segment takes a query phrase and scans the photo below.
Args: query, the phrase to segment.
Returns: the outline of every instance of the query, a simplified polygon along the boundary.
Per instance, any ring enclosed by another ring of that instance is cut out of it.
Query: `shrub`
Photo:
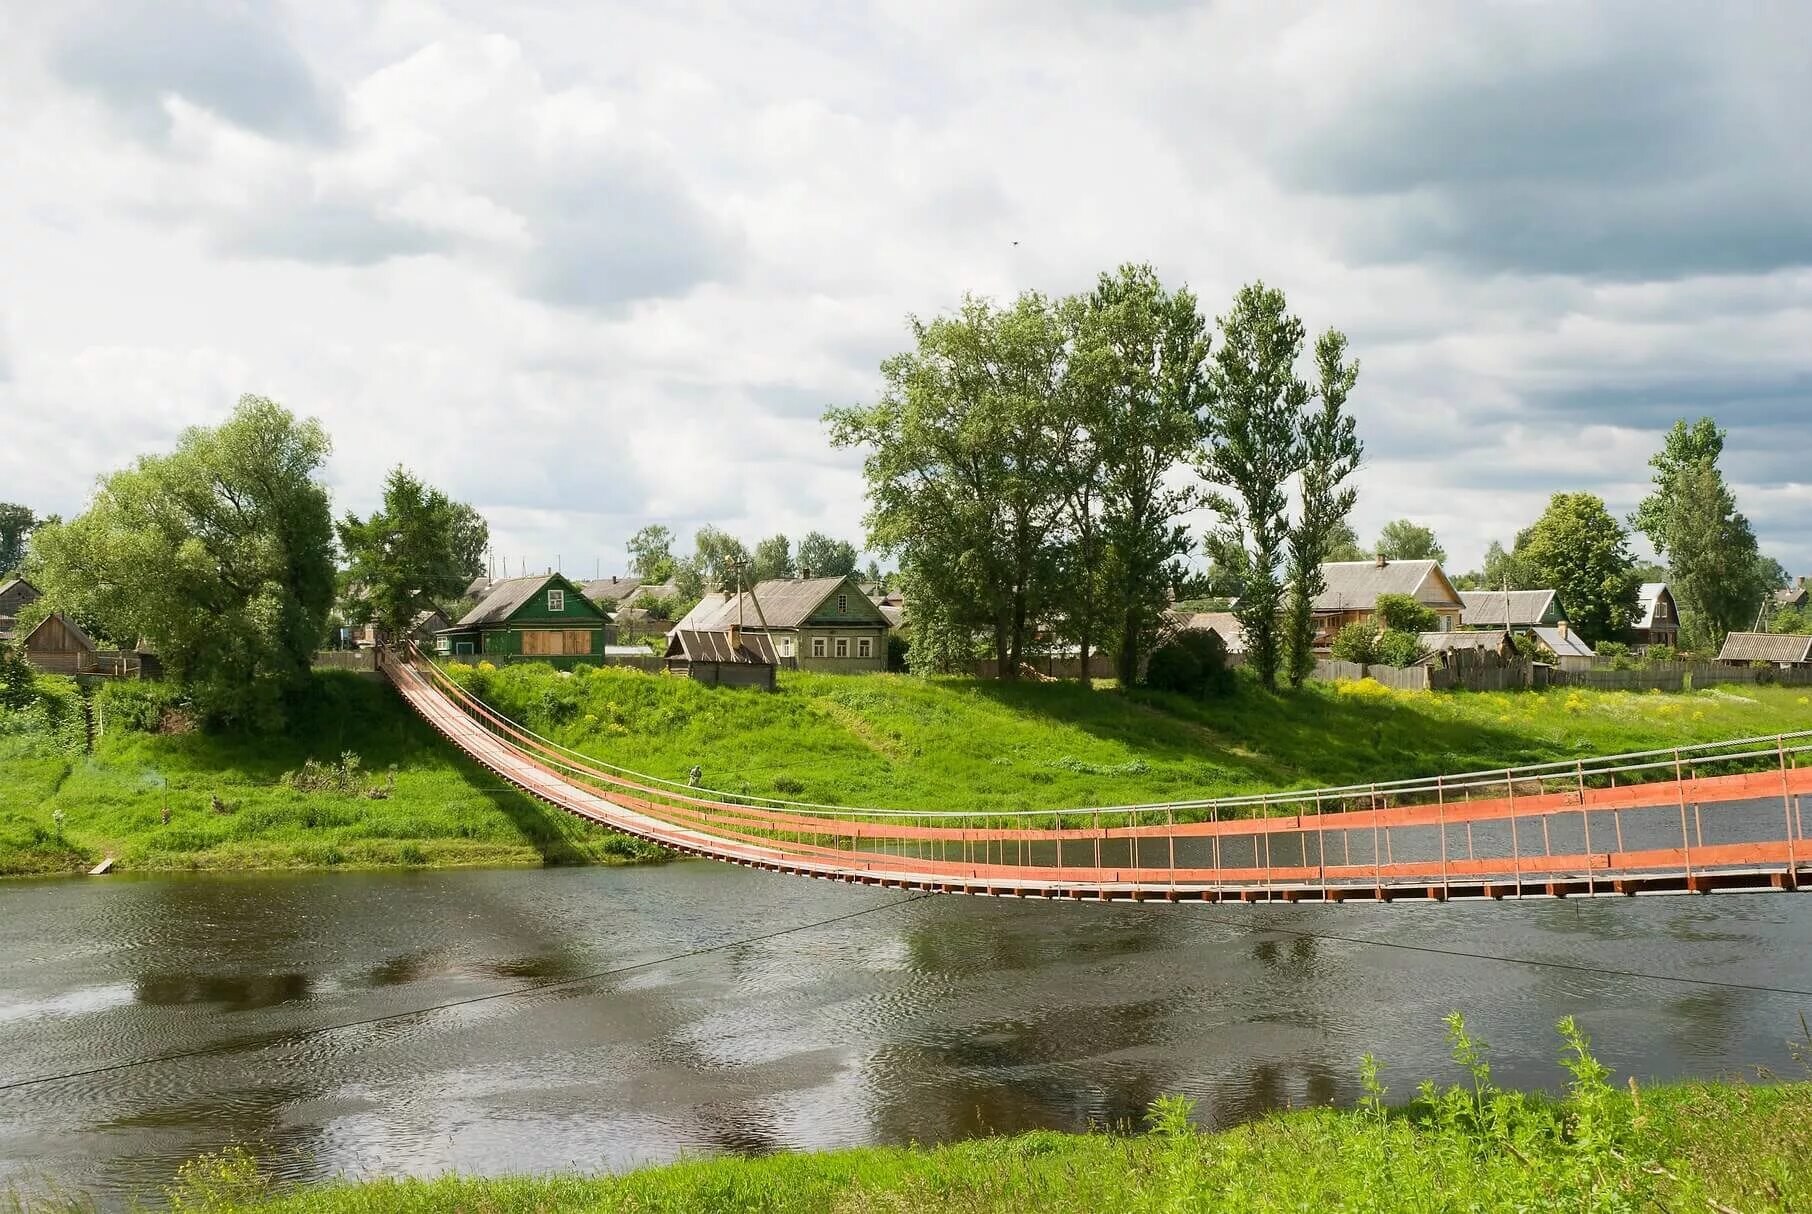
[[[1223,695],[1231,689],[1233,682],[1224,642],[1216,632],[1191,630],[1180,633],[1153,652],[1147,667],[1146,682],[1151,688],[1197,697]]]
[[[22,647],[15,645],[0,645],[0,707],[12,710],[24,709],[37,701],[36,679],[34,672],[26,659]]]
[[[1630,652],[1630,647],[1625,643],[1607,640],[1598,642],[1595,648],[1596,653],[1602,657],[1614,658],[1621,656],[1627,656]]]
[[[1650,662],[1678,662],[1681,657],[1680,652],[1675,646],[1662,644],[1648,646],[1645,652],[1645,658]]]
[[[1435,612],[1411,596],[1402,594],[1382,594],[1376,598],[1375,616],[1384,629],[1414,633],[1434,631],[1438,626],[1438,617]]]
[[[103,729],[122,729],[145,733],[163,732],[165,720],[173,714],[186,715],[187,702],[181,690],[175,685],[155,680],[111,681],[96,694],[96,709]]]
[[[1395,667],[1406,667],[1414,665],[1429,652],[1421,643],[1415,633],[1398,629],[1389,629],[1379,638],[1375,647],[1378,663]]]
[[[1336,635],[1331,646],[1331,655],[1335,660],[1364,665],[1372,664],[1378,661],[1376,631],[1370,623],[1354,622],[1343,626]]]
[[[887,670],[891,672],[905,672],[908,668],[910,645],[906,638],[895,632],[890,632],[887,639]]]

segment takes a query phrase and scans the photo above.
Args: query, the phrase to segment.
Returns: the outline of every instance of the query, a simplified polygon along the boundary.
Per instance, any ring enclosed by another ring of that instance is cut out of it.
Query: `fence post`
[[[1777,736],[1777,749],[1780,765],[1784,820],[1787,840],[1787,873],[1786,884],[1789,891],[1797,886],[1798,869],[1789,780],[1783,736]]]
[[[1515,808],[1514,778],[1510,770],[1506,768],[1506,779],[1513,850],[1513,869],[1518,898],[1522,897],[1522,886],[1520,868],[1520,844],[1518,834],[1518,826]]]
[[[1450,899],[1450,886],[1448,870],[1448,844],[1444,805],[1444,788],[1443,777],[1437,775],[1437,807],[1441,852],[1441,870],[1444,902]]]
[[[1583,761],[1576,761],[1576,769],[1578,776],[1578,786],[1587,866],[1588,894],[1595,894],[1595,883],[1589,819],[1586,798],[1586,790],[1583,780]]]
[[[1683,858],[1688,892],[1693,892],[1693,880],[1690,842],[1688,835],[1686,800],[1684,791],[1683,772],[1679,750],[1675,748],[1676,779],[1683,849]]]

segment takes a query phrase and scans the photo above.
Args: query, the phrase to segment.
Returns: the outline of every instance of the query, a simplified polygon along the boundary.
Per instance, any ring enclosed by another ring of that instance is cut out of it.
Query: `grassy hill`
[[[65,680],[40,680],[50,695],[29,713],[0,713],[0,875],[80,870],[111,854],[124,869],[234,869],[337,866],[589,863],[653,858],[659,850],[593,827],[509,789],[448,746],[410,711],[388,685],[356,674],[319,672],[311,695],[281,736],[215,735],[181,728],[181,718],[164,713],[154,686],[110,688],[97,702],[105,729],[88,755],[79,699]],[[332,764],[347,750],[359,755],[360,766],[340,788],[299,789],[282,783],[285,773],[302,769],[309,759]],[[167,802],[171,821],[160,820]]]
[[[690,681],[613,668],[581,670],[568,677],[532,664],[493,670],[456,666],[453,675],[506,714],[582,752],[631,769],[681,781],[697,762],[709,787],[732,792],[874,807],[995,810],[1036,809],[1177,799],[1428,775],[1812,728],[1812,700],[1804,689],[1761,687],[1667,695],[1623,692],[1406,693],[1366,684],[1310,684],[1297,693],[1269,694],[1246,682],[1228,699],[1204,702],[1144,692],[1086,691],[1073,684],[1002,684],[985,680],[782,673],[777,694],[701,686]]]

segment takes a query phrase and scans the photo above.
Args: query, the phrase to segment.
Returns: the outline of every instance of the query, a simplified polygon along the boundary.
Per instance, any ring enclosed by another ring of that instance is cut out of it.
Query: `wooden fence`
[[[1022,658],[1020,666],[1051,678],[1076,679],[1080,677],[1080,656],[1029,655]],[[1090,659],[1089,672],[1091,678],[1108,679],[1118,676],[1113,655],[1096,654]],[[995,658],[975,660],[972,669],[973,674],[982,678],[996,678],[998,673],[998,663]]]
[[[312,664],[314,668],[368,672],[377,671],[377,650],[373,648],[360,649],[319,651],[313,655]]]
[[[1775,684],[1793,686],[1812,686],[1812,667],[1782,669],[1777,667],[1759,668],[1708,663],[1654,663],[1630,671],[1598,667],[1584,670],[1554,670],[1549,678],[1552,685],[1621,690],[1679,692],[1689,685],[1698,688],[1721,684]]]

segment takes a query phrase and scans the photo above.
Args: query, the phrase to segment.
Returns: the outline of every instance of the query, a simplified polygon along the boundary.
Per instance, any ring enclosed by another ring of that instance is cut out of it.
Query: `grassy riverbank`
[[[888,1211],[1315,1210],[1410,1211],[1540,1210],[1787,1211],[1812,1207],[1812,1085],[1690,1084],[1641,1090],[1618,1085],[1564,1020],[1570,1091],[1562,1102],[1496,1090],[1478,1047],[1456,1021],[1449,1030],[1465,1081],[1443,1090],[1427,1083],[1409,1107],[1388,1109],[1376,1084],[1358,1110],[1294,1110],[1219,1134],[1201,1134],[1188,1122],[1186,1102],[1166,1099],[1153,1108],[1149,1132],[1135,1135],[1035,1133],[930,1149],[872,1149],[689,1162],[612,1177],[390,1180],[280,1191],[264,1180],[251,1156],[236,1153],[192,1164],[174,1195],[178,1209],[283,1214],[426,1214],[431,1211],[761,1211],[773,1214]]]
[[[410,712],[389,685],[348,673],[319,672],[310,697],[292,713],[289,729],[279,735],[214,734],[186,728],[178,715],[151,712],[134,724],[130,718],[150,706],[100,697],[101,735],[87,754],[80,702],[65,680],[44,680],[54,706],[0,720],[0,875],[80,871],[110,855],[121,869],[236,869],[400,865],[434,866],[620,862],[658,857],[659,850],[596,828],[517,793],[457,753]],[[360,765],[335,787],[295,788],[282,779],[311,760],[332,764],[350,750]]]
[[[679,780],[698,762],[708,786],[732,792],[865,806],[998,810],[1166,800],[1427,775],[1812,728],[1812,700],[1804,689],[1759,687],[1671,695],[1557,690],[1540,693],[1410,693],[1389,691],[1375,684],[1310,684],[1297,693],[1267,694],[1245,680],[1228,699],[1202,702],[1144,692],[1086,691],[1073,684],[1001,684],[982,680],[782,673],[777,694],[765,695],[619,669],[592,669],[566,677],[533,665],[490,670],[454,666],[455,675],[503,712],[581,751],[634,770]]]

